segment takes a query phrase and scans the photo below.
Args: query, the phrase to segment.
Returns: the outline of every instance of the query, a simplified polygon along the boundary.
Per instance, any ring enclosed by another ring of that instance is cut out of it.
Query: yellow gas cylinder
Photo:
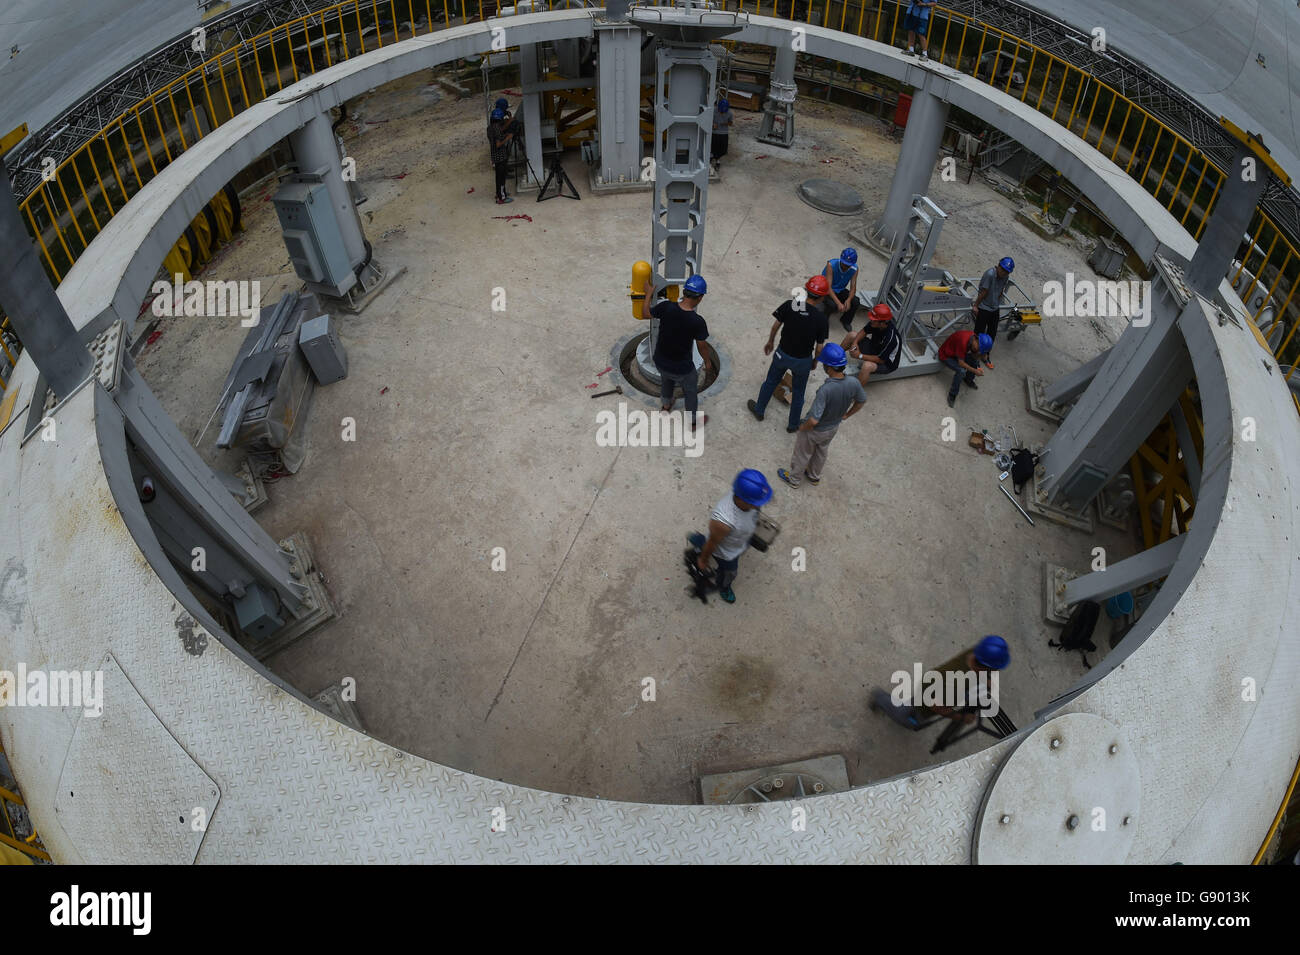
[[[642,308],[642,303],[645,297],[643,290],[651,275],[651,265],[645,261],[638,261],[633,264],[630,297],[632,301],[633,317],[639,320],[643,319]]]

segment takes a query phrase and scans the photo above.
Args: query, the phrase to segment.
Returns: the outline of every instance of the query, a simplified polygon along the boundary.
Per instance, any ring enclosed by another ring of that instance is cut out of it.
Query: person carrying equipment
[[[1003,257],[997,265],[985,271],[979,283],[979,291],[972,305],[972,311],[975,333],[989,338],[989,346],[983,349],[980,358],[990,369],[994,367],[988,355],[996,336],[1000,319],[1000,306],[1011,273],[1015,268],[1013,258]]]
[[[872,709],[882,711],[898,724],[914,730],[921,728],[938,717],[946,717],[956,723],[973,724],[977,722],[979,714],[998,702],[990,699],[945,700],[943,704],[919,705],[916,701],[921,697],[921,687],[912,687],[912,704],[897,704],[889,691],[877,688],[873,691],[870,703]],[[1005,669],[1010,664],[1010,655],[1007,643],[1001,636],[989,635],[981,639],[975,646],[964,650],[937,668],[935,672],[941,675],[962,672],[975,675],[976,680],[955,681],[955,685],[974,685],[978,693],[980,673]],[[949,684],[945,675],[943,684]]]
[[[851,358],[861,359],[862,365],[857,379],[865,385],[872,374],[885,375],[897,370],[902,352],[902,340],[894,324],[892,309],[884,302],[874,305],[868,314],[868,325],[858,332],[848,334],[840,344]]]
[[[859,305],[857,297],[858,256],[856,250],[850,247],[843,250],[838,258],[829,259],[823,273],[830,286],[830,306],[839,313],[841,323],[846,331],[850,331],[853,317]]]
[[[959,330],[948,336],[940,346],[937,357],[939,361],[955,372],[947,400],[948,406],[953,408],[963,381],[972,389],[979,389],[974,378],[983,375],[979,357],[981,353],[987,354],[992,348],[992,339],[987,335],[978,335],[970,330]]]
[[[729,604],[736,600],[732,585],[737,576],[739,558],[749,547],[759,520],[760,508],[771,500],[773,492],[764,475],[756,469],[744,469],[737,474],[730,493],[721,498],[711,512],[707,535],[699,533],[687,534],[692,548],[685,553],[689,568],[693,560],[695,571],[691,574],[697,581],[697,595],[704,599],[700,580],[713,573],[712,586],[716,586],[722,599]],[[710,567],[710,558],[716,564],[716,568]]]
[[[787,300],[773,312],[774,321],[763,353],[773,356],[766,379],[761,386],[757,400],[748,400],[747,407],[759,421],[764,420],[765,409],[778,385],[788,387],[790,396],[787,432],[792,433],[798,429],[808,378],[816,363],[815,355],[828,336],[828,321],[823,309],[824,300],[830,289],[825,276],[817,275],[808,279],[804,287],[808,296],[802,308],[796,308],[792,300]],[[774,347],[778,330],[782,333],[779,347]]]
[[[839,345],[828,343],[821,350],[819,359],[826,368],[828,378],[819,389],[814,399],[810,414],[799,427],[789,471],[778,468],[778,476],[791,487],[798,488],[801,484],[801,475],[814,485],[819,484],[829,448],[841,422],[859,411],[865,402],[866,394],[860,382],[855,378],[846,378],[844,371],[848,358]]]

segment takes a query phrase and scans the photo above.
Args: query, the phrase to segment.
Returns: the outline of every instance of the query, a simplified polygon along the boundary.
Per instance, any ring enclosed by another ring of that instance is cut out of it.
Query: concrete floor
[[[617,408],[617,397],[590,399],[615,342],[637,330],[626,295],[632,262],[649,253],[648,193],[593,197],[577,157],[565,163],[584,198],[495,206],[482,131],[482,100],[449,101],[411,77],[368,95],[343,129],[367,195],[362,221],[381,261],[409,271],[362,314],[339,319],[351,375],[315,393],[307,462],[297,476],[276,482],[258,520],[276,537],[307,531],[343,615],[269,661],[272,670],[309,694],[350,675],[368,732],[396,746],[463,770],[538,788],[627,800],[696,803],[698,775],[840,752],[855,786],[926,766],[936,729],[910,735],[867,710],[866,693],[897,669],[938,665],[988,632],[1007,636],[1014,659],[1002,682],[1002,705],[1019,726],[1084,673],[1078,658],[1048,648],[1039,588],[1044,559],[1084,570],[1099,543],[1112,561],[1135,551],[1128,535],[1104,529],[1091,536],[1042,521],[1031,529],[998,491],[992,461],[964,445],[965,429],[1015,425],[1024,441],[1045,441],[1051,427],[1024,411],[1024,375],[1055,378],[1117,339],[1120,323],[1057,318],[996,348],[997,368],[957,403],[958,443],[940,440],[947,380],[935,376],[871,385],[869,405],[837,435],[821,487],[791,491],[775,479],[793,444],[778,413],[757,424],[744,408],[767,370],[763,349],[772,309],[846,243],[853,221],[819,213],[796,199],[795,185],[817,175],[854,185],[874,212],[882,206],[898,151],[874,120],[844,108],[800,102],[796,146],[788,152],[754,142],[759,115],[739,112],[723,180],[710,188],[704,273],[711,287],[700,311],[734,366],[729,385],[703,403],[711,418],[700,458],[672,449],[597,447],[596,410]],[[936,263],[970,276],[1009,253],[1025,288],[1091,270],[1075,245],[1043,243],[1014,221],[1011,203],[981,183],[941,183],[936,176],[930,193],[949,214]],[[735,605],[690,600],[681,563],[684,532],[699,528],[740,467],[762,468],[777,489],[769,510],[785,528],[774,551],[743,556]],[[243,333],[236,319],[171,319],[139,359],[143,373],[188,436],[203,428]],[[263,280],[267,303],[294,284],[266,190],[245,202],[246,233],[202,277]],[[862,288],[873,287],[886,262],[864,251]],[[945,752],[945,759],[980,749],[990,737],[976,736]],[[210,429],[199,448],[210,461],[225,463]],[[790,547],[807,548],[807,572],[791,571]],[[356,419],[356,442],[340,441],[342,418]],[[506,289],[508,311],[491,311],[493,287]],[[641,701],[642,678],[657,680],[657,701]],[[494,547],[506,548],[506,571],[490,569]]]

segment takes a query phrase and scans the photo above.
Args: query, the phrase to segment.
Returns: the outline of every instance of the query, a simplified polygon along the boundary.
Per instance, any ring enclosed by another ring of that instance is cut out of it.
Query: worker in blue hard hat
[[[711,147],[711,160],[716,167],[720,167],[721,158],[726,155],[729,145],[729,134],[734,118],[729,102],[724,98],[719,98],[715,106],[712,126]]]
[[[850,247],[844,249],[838,257],[828,260],[823,272],[830,286],[830,295],[826,307],[838,315],[840,322],[846,331],[850,331],[853,317],[857,310],[859,302],[857,297],[858,255],[856,249]]]
[[[979,290],[972,304],[972,313],[975,333],[989,338],[989,348],[981,352],[980,359],[990,369],[994,367],[989,355],[989,350],[996,336],[1000,318],[1000,307],[1011,273],[1015,268],[1014,259],[1005,256],[994,266],[985,271],[979,283]]]
[[[490,146],[490,154],[495,174],[495,197],[497,205],[514,201],[506,192],[505,185],[508,172],[508,161],[510,145],[513,139],[513,131],[508,128],[506,117],[506,111],[498,106],[492,110],[487,128],[487,136]]]
[[[711,561],[716,565],[715,582],[719,590],[719,595],[726,603],[734,603],[736,599],[732,586],[737,575],[739,558],[749,546],[757,525],[760,508],[769,502],[772,496],[772,490],[765,476],[756,469],[744,469],[737,474],[730,493],[722,497],[711,511],[707,534],[695,533],[688,535],[688,540],[697,551],[696,566],[705,574],[712,572]]]
[[[684,283],[680,302],[663,300],[651,305],[654,300],[653,276],[646,280],[642,302],[642,318],[658,320],[656,346],[652,358],[661,380],[661,411],[672,411],[677,388],[681,388],[692,427],[707,423],[708,415],[698,415],[698,372],[694,362],[694,351],[698,348],[708,370],[710,352],[704,347],[709,335],[707,325],[696,309],[707,291],[707,283],[701,275],[692,275]]]
[[[1000,709],[997,691],[999,681],[988,674],[1006,669],[1011,660],[1007,641],[999,635],[988,635],[932,671],[940,678],[944,688],[943,699],[936,702],[928,693],[923,696],[920,687],[911,686],[910,701],[897,700],[897,695],[881,689],[874,690],[871,699],[871,708],[888,714],[895,722],[916,730],[932,716],[941,716],[968,724],[975,723],[981,713],[992,715]],[[946,698],[950,686],[960,698]],[[970,675],[949,678],[949,673]]]
[[[797,434],[790,469],[778,469],[778,476],[791,487],[798,488],[805,478],[812,485],[819,484],[830,445],[842,421],[857,413],[865,403],[866,393],[859,379],[846,377],[847,356],[840,344],[826,343],[817,358],[825,368],[828,377],[818,390],[812,404],[809,415],[800,425]]]

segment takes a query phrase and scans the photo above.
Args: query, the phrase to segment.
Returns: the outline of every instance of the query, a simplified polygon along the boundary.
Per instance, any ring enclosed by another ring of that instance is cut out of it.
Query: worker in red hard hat
[[[788,387],[790,409],[788,419],[787,432],[792,433],[799,429],[807,380],[815,366],[817,351],[828,337],[828,319],[824,309],[824,301],[831,289],[825,276],[817,275],[808,279],[804,287],[806,297],[786,301],[773,312],[774,320],[763,353],[773,356],[766,379],[761,386],[757,400],[749,400],[747,406],[757,420],[763,421],[767,404],[777,389]],[[781,334],[779,347],[777,343],[778,330]]]
[[[859,382],[865,384],[872,375],[886,375],[897,370],[902,352],[902,339],[895,326],[892,310],[888,304],[882,302],[873,306],[868,314],[868,323],[860,332],[848,334],[840,344],[850,358],[862,360],[858,375]]]

